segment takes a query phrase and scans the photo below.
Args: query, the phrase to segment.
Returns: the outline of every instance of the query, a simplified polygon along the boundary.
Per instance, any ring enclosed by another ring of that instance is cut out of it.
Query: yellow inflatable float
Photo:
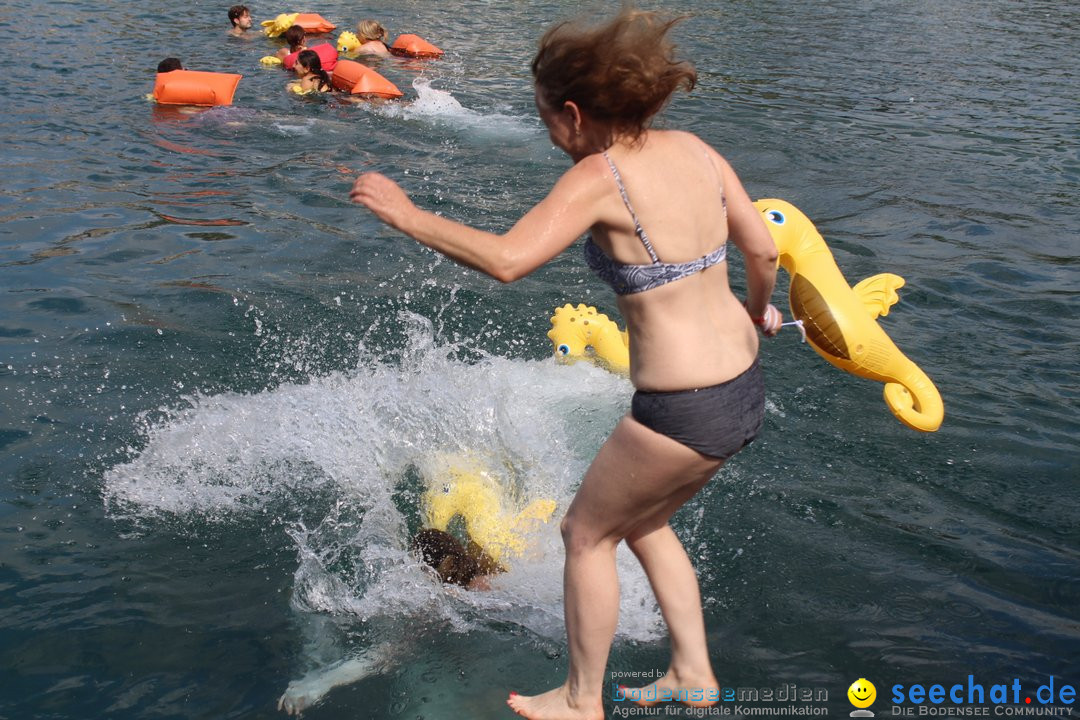
[[[568,304],[556,309],[550,320],[552,327],[547,334],[553,343],[556,356],[570,361],[585,357],[596,360],[608,369],[620,373],[629,373],[628,335],[606,315],[597,311],[595,307],[579,304],[575,307]]]
[[[343,31],[338,37],[336,46],[338,53],[348,58],[352,59],[357,56],[357,52],[362,44],[356,34],[350,31]]]
[[[538,523],[549,522],[557,503],[548,499],[535,499],[519,511],[506,497],[502,486],[480,463],[467,458],[455,457],[438,462],[435,470],[425,473],[439,477],[438,481],[430,484],[423,498],[423,504],[427,509],[426,516],[427,526],[444,532],[455,517],[460,517],[470,538],[474,541],[497,563],[505,567],[509,559],[520,556],[525,552],[527,533]]]
[[[829,363],[852,374],[884,383],[884,399],[889,408],[902,423],[916,430],[932,432],[940,428],[944,415],[943,401],[935,385],[921,369],[901,352],[876,321],[879,316],[887,315],[890,307],[899,300],[896,290],[904,285],[904,279],[890,272],[868,277],[851,288],[845,280],[824,240],[813,224],[798,208],[783,200],[761,199],[753,203],[763,217],[778,250],[780,263],[791,276],[789,299],[792,315],[802,321],[808,342]]]

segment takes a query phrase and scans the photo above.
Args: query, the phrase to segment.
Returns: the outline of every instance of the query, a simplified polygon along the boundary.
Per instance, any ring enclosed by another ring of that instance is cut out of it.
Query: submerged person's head
[[[287,29],[283,35],[284,39],[289,46],[290,52],[295,52],[304,46],[306,33],[303,27],[298,25],[292,25]]]
[[[386,42],[388,35],[387,31],[383,25],[377,21],[369,19],[365,19],[357,24],[357,36],[363,42],[377,41]]]
[[[547,124],[551,112],[560,113],[571,103],[594,124],[607,128],[609,135],[625,135],[632,139],[640,138],[675,91],[681,88],[692,89],[696,81],[696,71],[689,62],[675,60],[675,47],[668,36],[673,26],[683,18],[665,19],[656,13],[624,8],[615,18],[598,26],[566,22],[554,26],[543,35],[531,67],[535,80],[538,109]]]
[[[412,550],[419,554],[424,563],[433,568],[444,583],[456,584],[465,587],[478,575],[482,574],[483,569],[478,561],[470,555],[463,544],[451,534],[440,530],[428,528],[417,533],[412,542]]]
[[[166,73],[183,69],[181,61],[177,58],[173,57],[169,57],[160,61],[157,67],[157,73]]]

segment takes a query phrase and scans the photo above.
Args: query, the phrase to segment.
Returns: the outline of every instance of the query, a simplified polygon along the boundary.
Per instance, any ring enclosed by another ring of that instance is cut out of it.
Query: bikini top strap
[[[653,263],[661,263],[647,235],[641,225],[632,207],[618,169],[606,151],[602,153],[610,168],[623,201],[633,220],[635,225],[635,232],[643,244],[652,259]]]

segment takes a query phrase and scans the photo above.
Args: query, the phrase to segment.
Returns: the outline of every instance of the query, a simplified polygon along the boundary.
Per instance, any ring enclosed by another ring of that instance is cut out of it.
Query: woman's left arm
[[[599,155],[582,160],[566,172],[544,199],[521,218],[509,231],[502,235],[482,231],[417,208],[397,183],[378,173],[365,173],[355,181],[350,197],[355,202],[365,205],[382,221],[462,264],[480,271],[504,283],[516,280],[530,273],[558,255],[598,221],[598,200],[603,198],[606,166],[596,165]]]

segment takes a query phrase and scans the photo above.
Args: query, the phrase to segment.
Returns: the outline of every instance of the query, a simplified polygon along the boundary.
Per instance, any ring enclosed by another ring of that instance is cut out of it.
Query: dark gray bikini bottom
[[[667,436],[705,455],[726,460],[752,441],[760,430],[764,420],[764,377],[756,358],[752,365],[739,376],[718,385],[697,389],[664,392],[638,391],[633,395],[631,413],[633,418],[650,429]]]

